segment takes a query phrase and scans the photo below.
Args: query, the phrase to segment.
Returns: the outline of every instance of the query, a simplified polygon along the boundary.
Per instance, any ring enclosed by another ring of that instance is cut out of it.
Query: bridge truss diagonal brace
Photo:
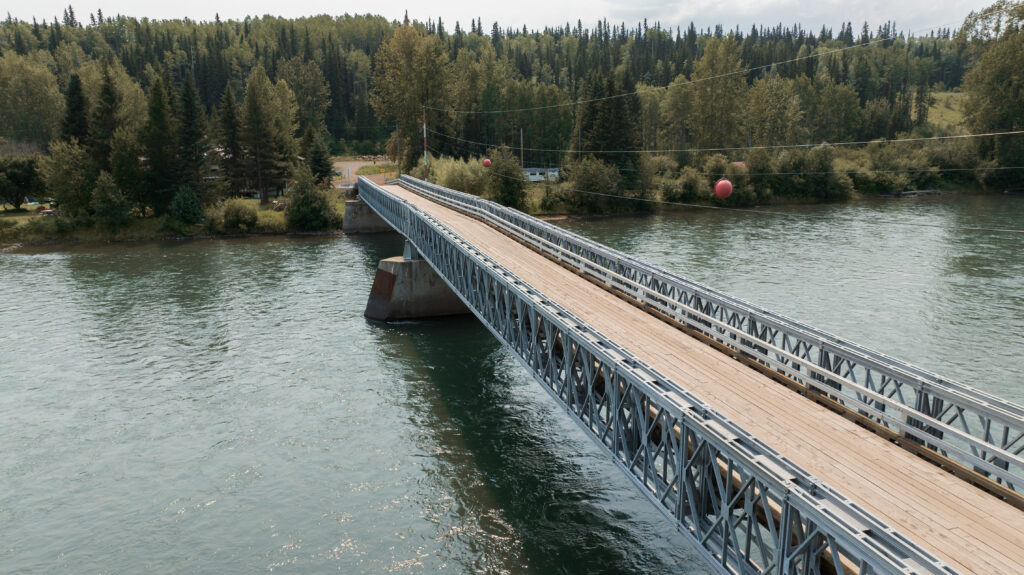
[[[894,434],[936,455],[931,459],[941,464],[952,463],[962,476],[1024,510],[1024,407],[960,383],[947,380],[932,373],[679,276],[505,206],[404,175],[400,184],[444,205],[486,221],[546,255],[600,281],[604,285],[732,350],[736,353],[782,375],[813,394],[824,396],[888,433]]]
[[[567,310],[550,301],[436,219],[376,185],[359,182],[362,199],[409,240],[472,311],[656,507],[687,537],[707,564],[718,573],[816,574],[821,573],[955,573],[952,569],[839,494],[800,469],[584,323]]]

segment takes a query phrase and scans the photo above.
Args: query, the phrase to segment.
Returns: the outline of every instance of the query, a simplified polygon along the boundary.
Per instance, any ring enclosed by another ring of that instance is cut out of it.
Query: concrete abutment
[[[467,314],[469,310],[465,305],[430,265],[427,261],[419,258],[414,246],[407,241],[404,255],[381,260],[379,264],[364,313],[366,318],[388,322]]]

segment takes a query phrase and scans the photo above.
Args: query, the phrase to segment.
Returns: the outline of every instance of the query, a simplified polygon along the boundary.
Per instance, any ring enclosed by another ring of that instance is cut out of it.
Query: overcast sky
[[[407,9],[410,18],[424,21],[441,17],[450,32],[458,19],[467,30],[471,18],[480,17],[487,31],[496,20],[503,28],[540,28],[582,20],[585,27],[592,27],[602,17],[614,24],[625,22],[629,28],[646,18],[652,26],[656,21],[669,28],[688,26],[692,20],[700,29],[722,23],[727,29],[749,30],[751,25],[800,24],[816,33],[824,24],[837,32],[842,22],[853,22],[856,31],[866,19],[874,30],[885,21],[895,21],[899,30],[921,35],[940,27],[958,27],[970,10],[978,10],[992,4],[994,0],[691,0],[565,0],[555,2],[540,0],[518,0],[474,3],[452,0],[410,2],[406,0],[377,0],[370,2],[295,0],[259,0],[235,1],[183,0],[154,2],[104,1],[93,0],[90,4],[72,2],[79,20],[88,23],[89,14],[99,8],[108,16],[118,14],[155,19],[175,19],[212,20],[217,12],[223,20],[266,14],[293,17],[321,14],[372,13],[400,20]],[[7,8],[14,17],[29,21],[34,17],[49,20],[61,15],[68,1],[37,0],[23,1]]]

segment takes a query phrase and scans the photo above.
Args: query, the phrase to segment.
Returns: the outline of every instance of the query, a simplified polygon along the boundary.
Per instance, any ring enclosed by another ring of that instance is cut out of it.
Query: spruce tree
[[[238,113],[238,109],[230,85],[225,91],[222,98],[218,116],[220,165],[225,179],[228,185],[230,193],[238,193],[244,186],[243,165],[244,161],[241,137],[241,128]]]
[[[150,90],[147,121],[142,134],[142,141],[146,162],[146,203],[151,206],[156,214],[162,214],[167,211],[175,190],[177,182],[175,160],[175,141],[167,94],[161,79],[157,76]]]
[[[89,143],[90,151],[96,164],[100,170],[111,171],[110,161],[111,145],[114,133],[119,124],[117,116],[120,105],[120,96],[116,88],[112,75],[108,66],[104,66],[100,96],[94,112]]]
[[[314,177],[318,183],[322,183],[329,182],[333,171],[333,166],[326,146],[323,137],[312,128],[307,128],[303,137],[301,147],[301,151]]]
[[[198,92],[190,71],[183,82],[178,109],[178,127],[177,152],[179,184],[183,186],[189,186],[194,190],[201,190],[203,182],[203,170],[207,149],[205,118]]]
[[[71,74],[66,97],[66,111],[61,127],[61,139],[67,141],[73,138],[83,145],[87,142],[89,131],[86,99],[83,91],[80,77],[76,74]]]
[[[268,192],[274,188],[282,161],[278,141],[278,123],[275,119],[275,96],[269,78],[262,66],[256,66],[250,74],[246,83],[246,92],[243,108],[242,140],[246,159],[245,170],[249,181],[255,185],[260,194],[261,203],[267,203],[269,199]]]

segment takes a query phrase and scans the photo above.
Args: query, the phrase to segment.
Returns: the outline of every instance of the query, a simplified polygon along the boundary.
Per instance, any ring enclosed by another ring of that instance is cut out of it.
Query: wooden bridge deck
[[[392,184],[384,188],[430,213],[516,275],[698,397],[804,469],[836,489],[961,572],[983,574],[1024,574],[1024,513],[829,410],[805,398],[624,301],[477,220]]]

